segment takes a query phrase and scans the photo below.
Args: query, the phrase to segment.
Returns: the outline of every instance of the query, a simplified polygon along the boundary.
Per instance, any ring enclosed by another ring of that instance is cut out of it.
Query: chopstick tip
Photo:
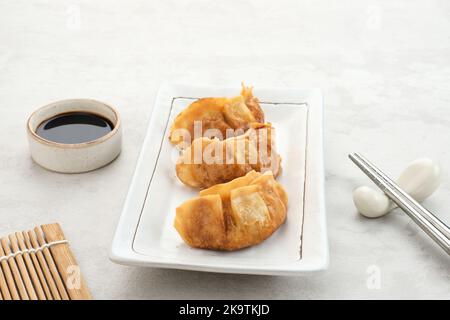
[[[352,159],[350,160],[355,161],[357,154],[358,153],[349,153],[348,155],[349,159]]]

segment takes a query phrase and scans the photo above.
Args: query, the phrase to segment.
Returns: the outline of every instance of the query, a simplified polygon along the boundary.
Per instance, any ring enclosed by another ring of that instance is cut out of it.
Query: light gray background
[[[351,192],[357,185],[370,183],[345,156],[352,151],[360,151],[395,177],[409,161],[426,155],[440,162],[445,171],[441,188],[425,204],[448,222],[450,218],[450,4],[447,0],[433,1],[188,1],[88,1],[0,0],[0,235],[56,220],[61,223],[95,298],[357,298],[450,298],[450,260],[400,211],[381,219],[370,220],[359,217],[352,203]],[[326,110],[325,144],[326,158],[326,195],[331,261],[330,270],[320,275],[298,278],[214,274],[118,266],[108,261],[108,251],[132,175],[158,87],[165,80],[196,84],[239,85],[241,81],[260,87],[319,87],[324,91]],[[95,172],[77,175],[63,175],[44,171],[30,160],[24,122],[34,109],[55,100],[78,97],[97,99],[115,105],[122,116],[124,136],[123,153],[113,164]],[[380,289],[369,289],[366,282],[378,267],[381,275]]]

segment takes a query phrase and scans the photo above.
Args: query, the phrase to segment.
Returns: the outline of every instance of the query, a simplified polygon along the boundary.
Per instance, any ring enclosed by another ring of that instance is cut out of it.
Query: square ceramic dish
[[[143,266],[230,273],[284,275],[296,275],[325,269],[328,265],[328,248],[326,226],[324,196],[323,133],[323,104],[320,90],[261,89],[255,87],[254,94],[260,99],[267,121],[272,123],[276,130],[277,147],[282,159],[282,172],[278,179],[284,186],[289,196],[289,204],[286,222],[268,239],[256,246],[233,252],[223,252],[190,248],[182,240],[173,226],[176,207],[185,201],[198,195],[198,191],[183,185],[175,175],[175,165],[178,153],[168,140],[170,125],[178,113],[198,98],[212,96],[234,96],[239,94],[240,87],[231,88],[166,84],[160,89],[134,175],[113,242],[110,256],[113,261],[121,264]]]

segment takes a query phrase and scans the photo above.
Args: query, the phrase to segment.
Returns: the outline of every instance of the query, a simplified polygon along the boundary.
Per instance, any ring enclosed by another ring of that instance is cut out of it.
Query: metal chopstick
[[[358,153],[349,154],[349,157],[374,183],[395,203],[425,232],[439,245],[443,248],[446,253],[450,256],[450,231],[449,227],[428,210],[422,206],[397,185],[397,184],[379,169]]]

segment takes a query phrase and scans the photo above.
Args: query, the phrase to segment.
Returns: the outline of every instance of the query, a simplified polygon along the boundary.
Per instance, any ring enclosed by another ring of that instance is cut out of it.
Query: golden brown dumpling
[[[264,172],[269,170],[276,176],[279,174],[281,157],[276,153],[274,134],[274,130],[270,124],[263,124],[253,123],[248,131],[243,135],[222,140],[217,139],[201,138],[197,139],[192,142],[191,146],[183,151],[176,165],[176,172],[178,177],[183,183],[192,187],[201,188],[209,187],[219,183],[227,182],[242,176],[251,171]]]
[[[174,144],[178,144],[182,142],[189,144],[196,138],[194,132],[194,125],[198,120],[201,130],[201,137],[208,129],[214,129],[218,131],[221,137],[215,136],[222,139],[227,138],[227,130],[240,130],[243,132],[249,128],[250,123],[256,122],[260,123],[264,123],[264,114],[260,106],[257,98],[253,96],[252,88],[242,85],[241,95],[231,98],[222,97],[216,98],[204,98],[197,100],[191,104],[176,117],[170,131],[169,140]]]
[[[197,248],[220,250],[235,250],[258,244],[274,233],[286,219],[288,199],[284,188],[276,181],[271,173],[267,172],[263,174],[252,171],[243,176],[227,183],[216,185],[208,189],[201,191],[199,197],[187,201],[177,208],[174,226],[182,238],[188,245]]]

